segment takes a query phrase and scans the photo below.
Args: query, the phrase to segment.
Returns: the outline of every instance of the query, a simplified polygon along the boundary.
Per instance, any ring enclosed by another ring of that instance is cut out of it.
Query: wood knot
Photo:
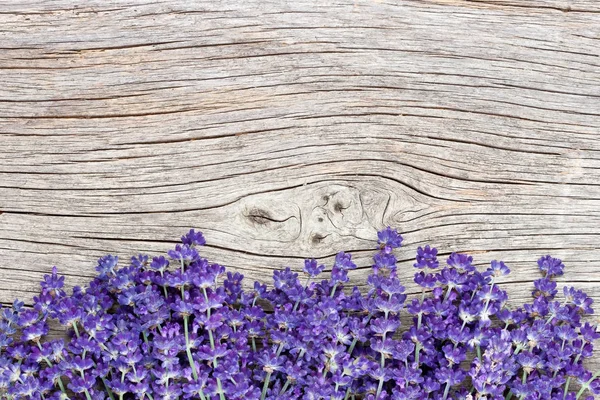
[[[342,203],[340,201],[336,201],[333,208],[335,212],[341,213],[344,210],[348,208],[349,207],[344,207]]]
[[[246,216],[250,221],[256,224],[261,225],[265,225],[273,221],[273,219],[269,213],[265,210],[264,210],[257,208],[252,208]]]
[[[313,244],[318,244],[323,241],[326,237],[318,233],[317,233],[312,236],[311,240]]]

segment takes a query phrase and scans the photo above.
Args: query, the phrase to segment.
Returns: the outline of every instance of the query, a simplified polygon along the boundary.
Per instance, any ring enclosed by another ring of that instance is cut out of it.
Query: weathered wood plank
[[[593,0],[441,0],[381,2],[184,2],[90,1],[83,7],[64,1],[15,1],[0,3],[0,302],[9,302],[15,295],[30,302],[41,276],[57,264],[68,276],[69,285],[82,284],[94,273],[95,258],[112,252],[124,259],[140,251],[165,252],[188,227],[203,229],[209,242],[203,253],[214,260],[243,271],[249,278],[267,280],[273,269],[288,265],[299,269],[303,257],[317,257],[327,263],[338,250],[354,250],[361,269],[353,273],[353,282],[359,283],[367,272],[375,230],[389,224],[405,232],[406,246],[401,253],[402,274],[411,292],[412,258],[416,247],[430,241],[442,252],[471,251],[480,265],[503,258],[514,272],[504,282],[516,304],[525,300],[538,274],[534,260],[548,252],[563,259],[568,268],[560,283],[584,288],[600,302],[600,138],[600,3]]]

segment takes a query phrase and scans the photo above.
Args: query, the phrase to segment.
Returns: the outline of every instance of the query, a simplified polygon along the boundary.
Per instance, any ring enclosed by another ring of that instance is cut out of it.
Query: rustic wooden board
[[[268,280],[273,269],[288,265],[299,269],[305,256],[328,262],[338,250],[353,250],[362,268],[352,275],[357,284],[367,273],[375,231],[389,224],[403,231],[407,244],[401,251],[403,278],[410,283],[413,254],[417,246],[433,242],[444,256],[453,251],[471,251],[480,265],[503,258],[514,272],[503,282],[517,303],[526,299],[537,276],[536,258],[549,253],[563,259],[568,268],[560,282],[587,290],[600,302],[600,98],[600,2],[593,0],[476,0],[289,2],[265,1],[86,1],[84,8],[71,1],[9,1],[0,3],[0,302],[9,302],[16,296],[30,302],[41,277],[57,264],[71,285],[82,284],[93,275],[96,257],[112,252],[126,259],[138,252],[164,253],[190,226],[203,230],[209,243],[203,255],[244,272],[251,279]]]

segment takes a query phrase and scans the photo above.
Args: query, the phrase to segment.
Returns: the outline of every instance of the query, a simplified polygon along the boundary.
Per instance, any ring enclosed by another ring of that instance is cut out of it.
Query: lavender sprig
[[[534,282],[531,302],[518,306],[510,305],[502,285],[510,270],[503,262],[493,260],[485,271],[479,271],[467,254],[452,253],[442,265],[437,249],[428,245],[417,247],[414,282],[422,288],[421,295],[407,303],[396,254],[404,239],[389,226],[377,234],[378,241],[365,291],[344,286],[350,281],[348,273],[358,267],[348,252],[337,253],[328,278],[320,278],[327,267],[313,259],[305,260],[302,279],[290,268],[275,271],[271,288],[257,282],[247,287],[243,277],[203,258],[199,251],[206,242],[202,233],[191,229],[166,256],[138,255],[121,267],[117,256],[107,255],[97,262],[98,277],[67,294],[56,267],[42,281],[40,295],[35,297],[32,309],[17,301],[0,309],[0,399],[37,399],[119,399],[282,400],[286,399],[371,400],[407,399],[590,400],[600,393],[600,373],[587,370],[585,360],[593,355],[593,344],[600,336],[596,326],[585,319],[592,314],[592,299],[582,291],[567,286],[560,293],[554,278],[565,273],[562,261],[548,255],[537,260],[542,277]],[[68,332],[68,339],[49,340],[49,323],[56,320]],[[412,325],[400,326],[400,314],[412,315]]]

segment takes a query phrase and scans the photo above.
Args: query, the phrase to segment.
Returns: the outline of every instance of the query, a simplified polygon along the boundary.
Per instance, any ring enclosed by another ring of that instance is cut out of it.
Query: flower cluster
[[[377,248],[365,290],[347,287],[349,271],[357,268],[349,253],[339,252],[329,269],[312,258],[304,261],[303,278],[289,268],[273,272],[273,285],[244,285],[243,276],[202,258],[198,250],[206,243],[202,233],[191,230],[167,256],[138,255],[121,267],[117,256],[106,256],[97,261],[98,276],[85,287],[75,287],[70,295],[64,289],[64,279],[55,269],[41,281],[41,290],[31,308],[16,300],[12,306],[0,309],[0,399],[49,399],[122,400],[136,399],[267,400],[301,399],[354,400],[480,399],[499,400],[589,400],[600,393],[600,372],[593,374],[583,364],[593,354],[593,342],[600,337],[596,327],[582,317],[592,314],[591,299],[584,292],[566,286],[560,295],[554,278],[563,274],[563,262],[548,255],[537,261],[543,277],[535,281],[531,302],[518,307],[510,307],[507,294],[499,284],[511,270],[502,262],[494,261],[483,271],[477,269],[469,255],[452,253],[444,264],[437,260],[438,250],[428,245],[417,249],[414,282],[423,290],[409,301],[398,276],[396,254],[404,239],[390,227],[378,232]],[[49,321],[57,321],[68,331],[68,339],[48,339]],[[326,269],[330,270],[329,279],[319,278]]]

